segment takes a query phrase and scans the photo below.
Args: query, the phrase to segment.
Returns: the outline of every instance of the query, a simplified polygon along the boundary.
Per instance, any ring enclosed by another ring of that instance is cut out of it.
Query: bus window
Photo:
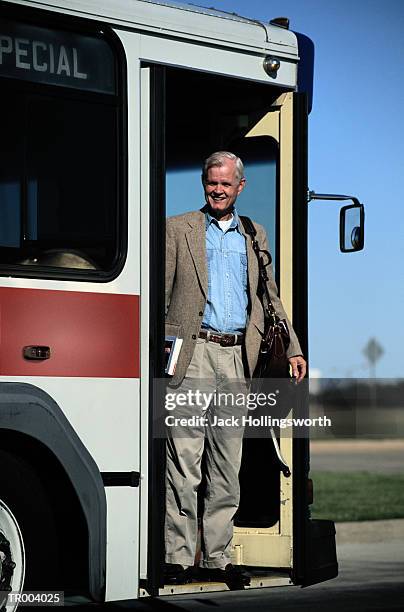
[[[278,144],[272,137],[264,136],[245,138],[231,146],[244,163],[247,186],[240,195],[237,203],[238,213],[249,217],[264,226],[270,246],[272,259],[275,269],[277,244],[276,240],[277,234],[276,230],[277,224],[277,206]]]
[[[201,179],[201,169],[203,161],[209,154],[219,150],[229,150],[240,156],[244,164],[247,183],[237,202],[237,213],[250,217],[264,226],[268,237],[273,262],[276,263],[277,237],[278,163],[278,144],[274,138],[267,136],[249,136],[250,131],[271,106],[274,96],[270,88],[216,76],[171,69],[167,71],[167,101],[166,202],[166,211],[169,216],[200,209],[205,204]],[[187,94],[185,98],[177,94],[186,86]],[[215,96],[206,96],[206,91],[215,91]]]
[[[89,274],[95,270],[105,274],[115,270],[120,250],[118,218],[122,218],[118,193],[119,159],[118,149],[119,111],[115,85],[115,60],[108,43],[104,40],[22,24],[5,22],[0,38],[2,97],[0,108],[0,128],[2,136],[0,148],[0,266],[5,274],[11,268],[18,275],[49,275],[48,268],[71,269]],[[100,52],[105,62],[105,78],[100,72],[94,54]]]

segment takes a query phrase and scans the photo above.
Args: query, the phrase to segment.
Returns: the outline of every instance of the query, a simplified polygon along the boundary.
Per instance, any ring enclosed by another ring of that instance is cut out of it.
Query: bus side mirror
[[[344,253],[359,251],[364,248],[364,205],[357,203],[356,203],[342,207],[340,213],[340,250]]]

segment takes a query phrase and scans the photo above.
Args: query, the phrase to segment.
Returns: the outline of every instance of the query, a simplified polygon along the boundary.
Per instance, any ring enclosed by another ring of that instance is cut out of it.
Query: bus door
[[[163,352],[164,317],[163,278],[164,244],[163,217],[201,208],[204,204],[201,176],[202,161],[215,150],[232,150],[245,161],[247,184],[237,203],[238,211],[251,217],[266,227],[281,297],[291,319],[297,308],[304,309],[294,298],[294,251],[293,222],[295,169],[292,162],[295,148],[293,125],[294,94],[277,90],[271,86],[191,70],[151,65],[144,68],[144,81],[148,94],[144,97],[149,119],[148,153],[150,157],[150,176],[144,179],[150,184],[150,290],[154,297],[150,302],[151,360],[150,376],[162,377],[162,362],[155,351]],[[278,460],[270,437],[262,442],[257,456],[255,445],[246,443],[241,475],[241,505],[235,522],[234,561],[257,569],[258,585],[289,584],[294,566],[294,511],[302,511],[302,499],[296,507],[294,497],[294,451],[291,435],[280,438],[280,451],[291,472],[289,477],[280,472]],[[153,440],[154,477],[149,473],[149,485],[154,494],[149,496],[149,519],[154,527],[149,530],[148,566],[154,577],[151,581],[156,589],[161,582],[161,570],[163,562],[164,474],[161,468],[164,458],[164,449],[157,440]],[[298,332],[304,344],[306,331],[302,325]]]

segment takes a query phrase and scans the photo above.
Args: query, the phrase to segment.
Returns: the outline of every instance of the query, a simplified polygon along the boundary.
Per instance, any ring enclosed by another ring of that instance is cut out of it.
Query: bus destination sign
[[[0,27],[0,76],[22,80],[61,86],[102,93],[115,94],[116,90],[115,75],[115,61],[113,53],[108,43],[103,39],[75,33],[49,29],[17,22],[2,21]]]

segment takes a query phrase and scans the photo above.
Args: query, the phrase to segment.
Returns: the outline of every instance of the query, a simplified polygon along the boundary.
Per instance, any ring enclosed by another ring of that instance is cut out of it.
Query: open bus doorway
[[[277,279],[279,284],[279,246],[280,239],[279,224],[279,141],[269,134],[255,136],[251,133],[256,125],[269,113],[277,109],[273,105],[279,93],[266,86],[228,78],[183,70],[165,69],[165,189],[166,215],[170,216],[201,209],[205,203],[201,179],[201,168],[203,160],[216,150],[229,150],[240,156],[244,163],[247,187],[237,200],[237,210],[265,226],[270,243],[271,253],[275,266]],[[258,548],[256,556],[251,550],[248,557],[257,561],[250,564],[260,580],[260,587],[265,585],[265,574],[288,580],[291,560],[289,542],[281,537],[280,517],[281,497],[281,480],[279,463],[269,431],[266,439],[245,440],[242,464],[240,474],[241,496],[239,510],[235,518],[235,525],[246,530],[259,528],[266,537],[270,533],[275,537],[280,536],[278,546],[285,547],[285,554],[280,556],[288,559],[288,563],[276,564],[263,560]],[[234,563],[242,563],[239,553],[244,544],[235,548]],[[266,538],[264,546],[272,545]],[[287,517],[289,524],[292,519],[291,514]],[[279,560],[278,552],[273,559]],[[203,491],[203,481],[199,493]]]

